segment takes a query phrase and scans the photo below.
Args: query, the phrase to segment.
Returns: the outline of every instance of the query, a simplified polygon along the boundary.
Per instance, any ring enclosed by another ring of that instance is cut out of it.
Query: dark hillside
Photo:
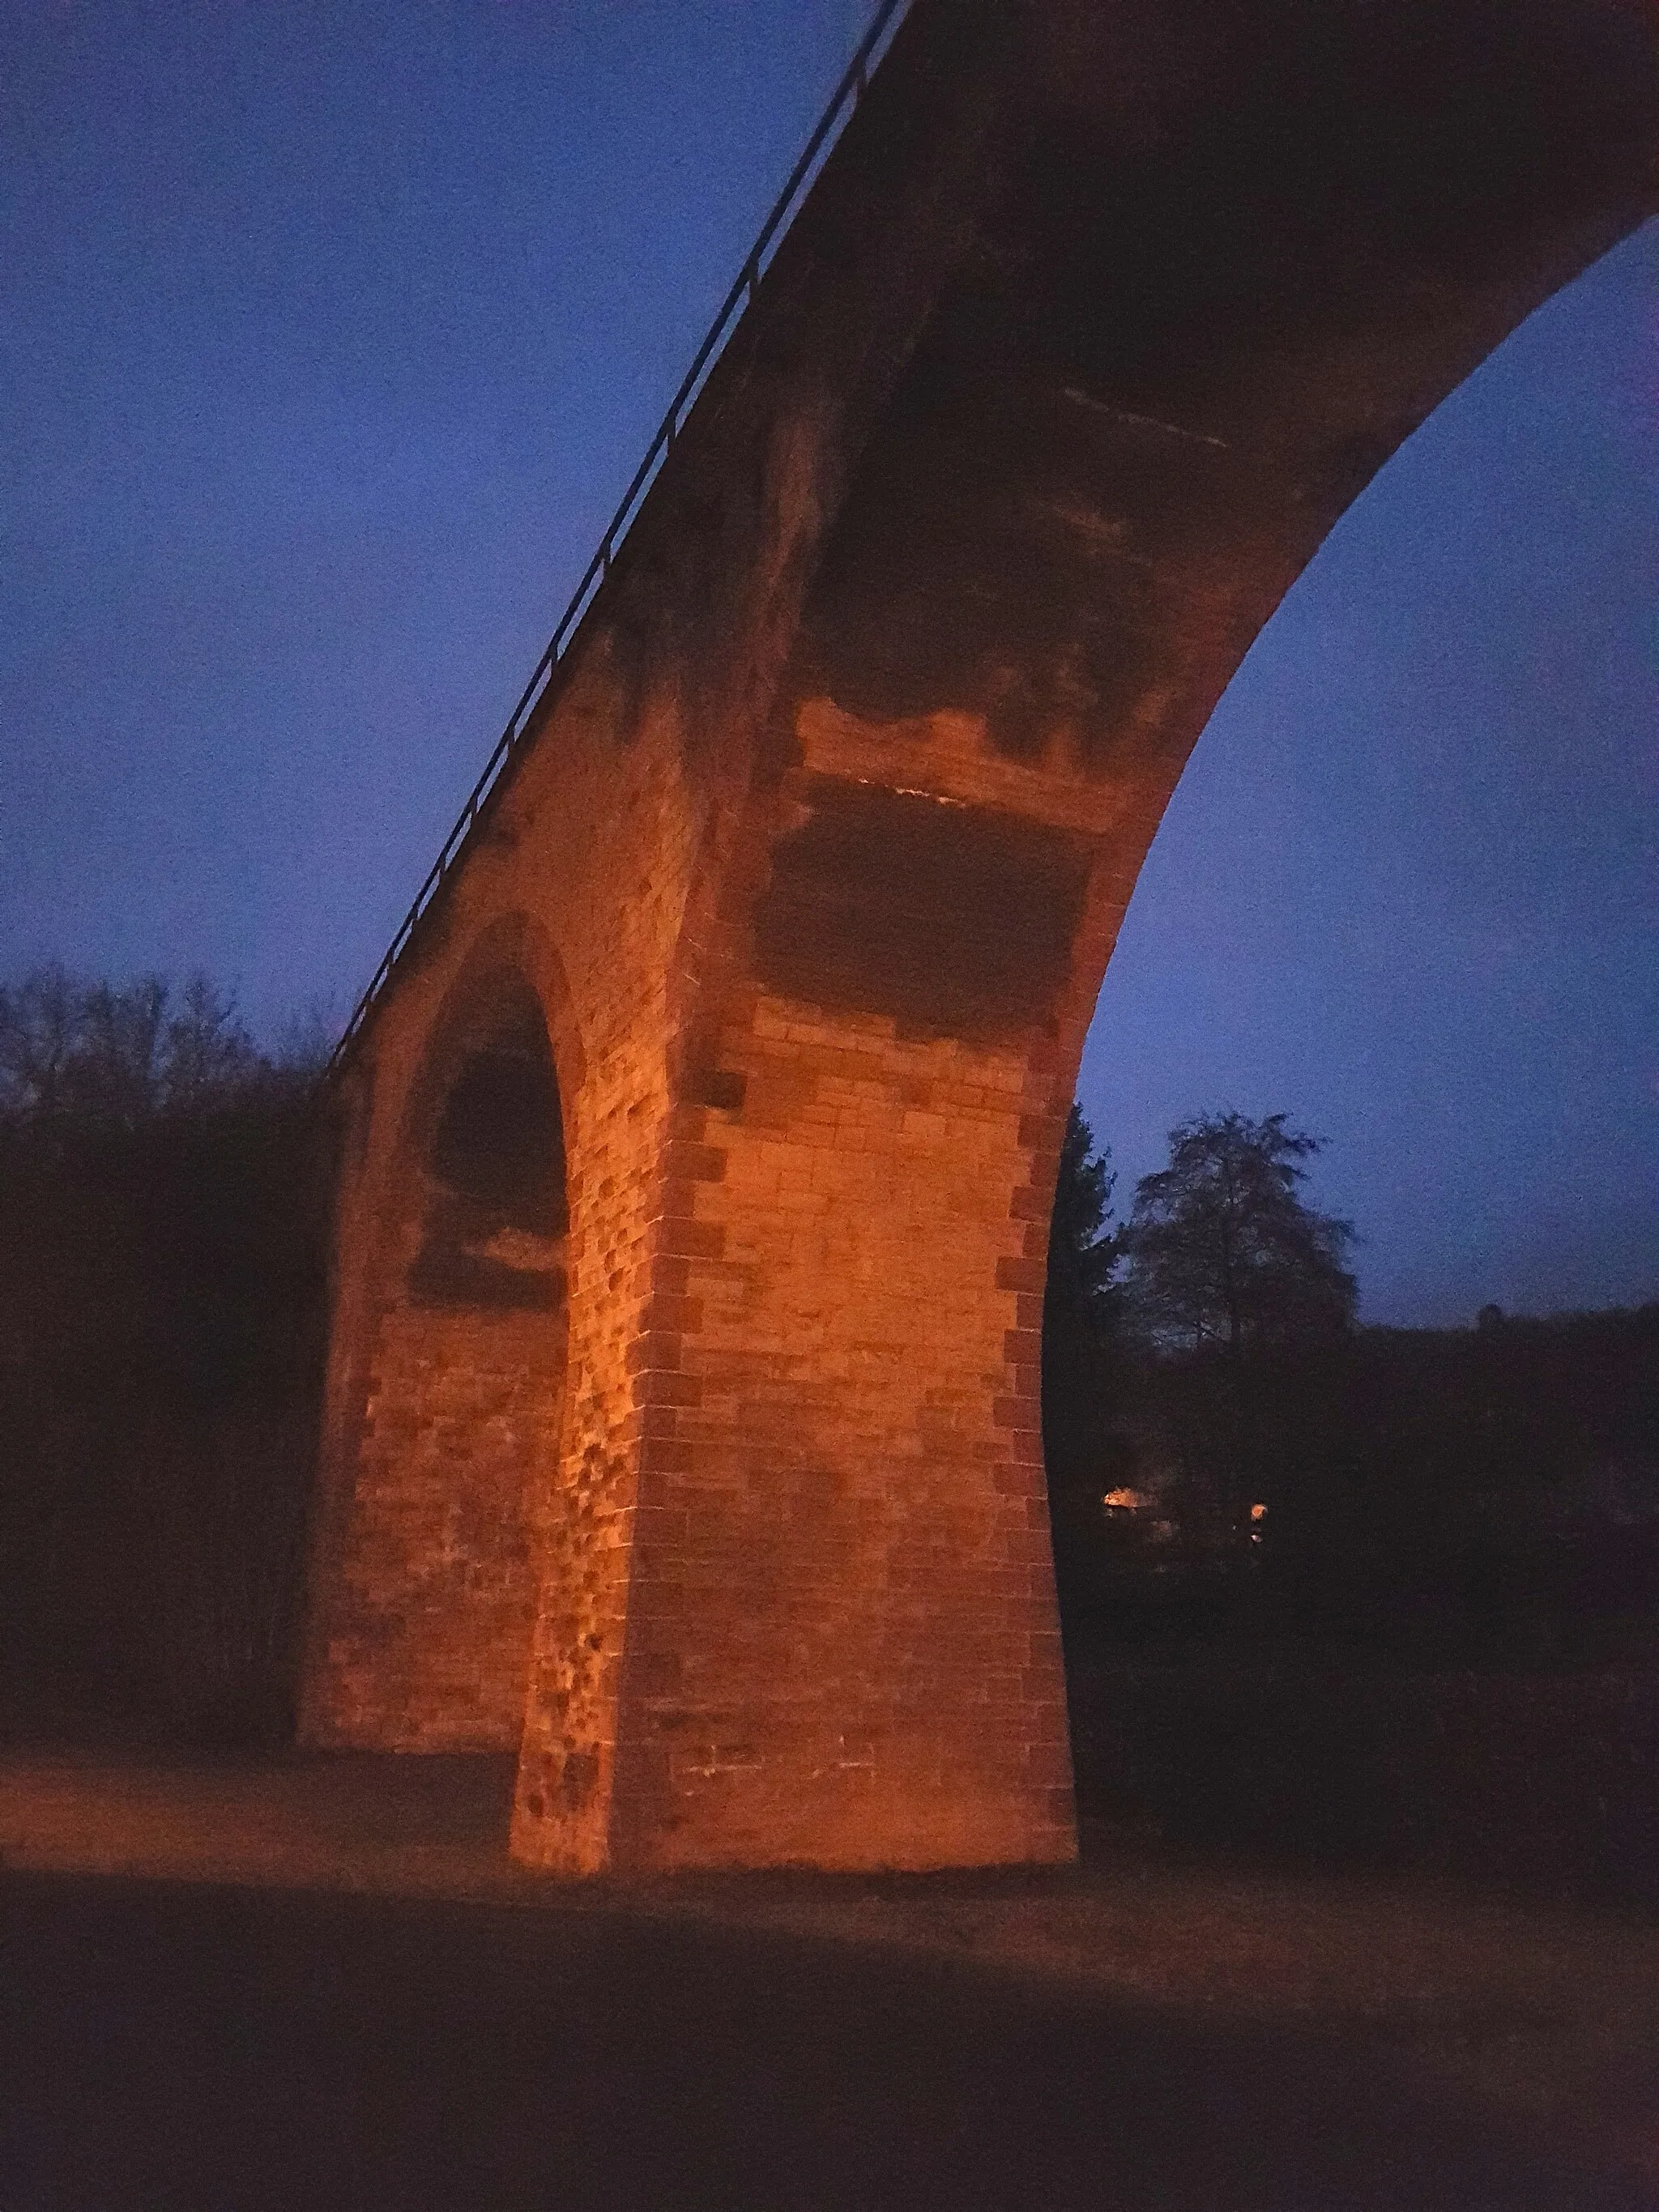
[[[0,996],[0,1707],[12,1730],[119,1726],[238,1736],[279,1732],[284,1725],[321,1354],[329,1168],[310,1069],[260,1054],[221,1000],[198,983],[175,999],[158,983],[118,992],[48,973]]]

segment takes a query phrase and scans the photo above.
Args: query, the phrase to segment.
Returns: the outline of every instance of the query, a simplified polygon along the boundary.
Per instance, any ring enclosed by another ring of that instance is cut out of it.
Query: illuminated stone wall
[[[741,1109],[696,1109],[682,1120],[684,1293],[647,1372],[656,1424],[635,1560],[636,1591],[624,1681],[632,1729],[618,1780],[617,1850],[659,1863],[795,1859],[828,1865],[966,1863],[1070,1855],[1070,1776],[1037,1408],[1042,1234],[1010,1201],[1047,1170],[1052,1084],[1006,1050],[898,1037],[890,1018],[843,1016],[763,996],[725,1056],[744,1085]]]
[[[383,1316],[368,1379],[351,1530],[342,1566],[330,1683],[332,1741],[423,1751],[515,1748],[522,1725],[526,1666],[542,1563],[530,1522],[541,1492],[552,1491],[557,1459],[562,1328],[552,1316],[484,1316],[399,1309]]]

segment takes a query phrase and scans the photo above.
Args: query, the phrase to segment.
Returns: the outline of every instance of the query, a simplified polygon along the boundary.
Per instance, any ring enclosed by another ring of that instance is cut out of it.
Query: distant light
[[[1104,1494],[1103,1503],[1106,1510],[1118,1511],[1132,1511],[1140,1509],[1146,1501],[1142,1494],[1130,1487],[1120,1487]]]
[[[1267,1515],[1267,1508],[1264,1503],[1253,1504],[1250,1509],[1250,1519],[1255,1522],[1259,1522],[1264,1520]]]

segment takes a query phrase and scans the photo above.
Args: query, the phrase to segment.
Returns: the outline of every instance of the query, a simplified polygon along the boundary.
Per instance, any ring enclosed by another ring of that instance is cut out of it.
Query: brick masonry
[[[335,1647],[331,1686],[339,1717],[337,1739],[380,1747],[434,1751],[516,1748],[522,1726],[527,1652],[535,1618],[542,1548],[532,1529],[532,1512],[556,1492],[563,1322],[540,1313],[509,1316],[396,1309],[382,1316],[368,1382],[358,1467],[352,1541],[343,1570],[342,1611],[347,1620]],[[387,1589],[398,1593],[392,1606],[375,1601]]]
[[[1062,1858],[1074,1848],[1065,1711],[1037,1414],[1042,1289],[1060,1134],[1100,979],[1141,860],[1192,744],[1249,642],[1338,515],[1394,447],[1516,322],[1654,205],[1654,21],[1626,0],[1520,0],[1498,20],[1480,0],[1392,9],[1324,0],[1314,42],[1302,2],[920,0],[677,444],[522,756],[380,1002],[342,1085],[346,1136],[302,1723],[310,1741],[421,1748],[520,1742],[512,1849],[549,1871],[720,1863],[904,1867]],[[556,1078],[565,1198],[555,1253],[465,1209],[442,1186],[442,1115],[480,1057],[533,1033]]]

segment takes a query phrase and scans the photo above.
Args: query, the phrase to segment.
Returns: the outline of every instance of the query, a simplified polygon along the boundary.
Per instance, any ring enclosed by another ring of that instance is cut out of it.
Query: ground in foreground
[[[842,1881],[799,1875],[552,1887],[507,1868],[500,1851],[507,1773],[495,1762],[296,1760],[276,1765],[147,1767],[15,1758],[0,1769],[5,1960],[0,2203],[7,2212],[263,2212],[263,2208],[617,2208],[1158,2207],[1164,2212],[1654,2206],[1659,2193],[1659,1930],[1650,1921],[1502,1900],[1435,1883],[1175,1867],[1106,1838],[1078,1872]]]

